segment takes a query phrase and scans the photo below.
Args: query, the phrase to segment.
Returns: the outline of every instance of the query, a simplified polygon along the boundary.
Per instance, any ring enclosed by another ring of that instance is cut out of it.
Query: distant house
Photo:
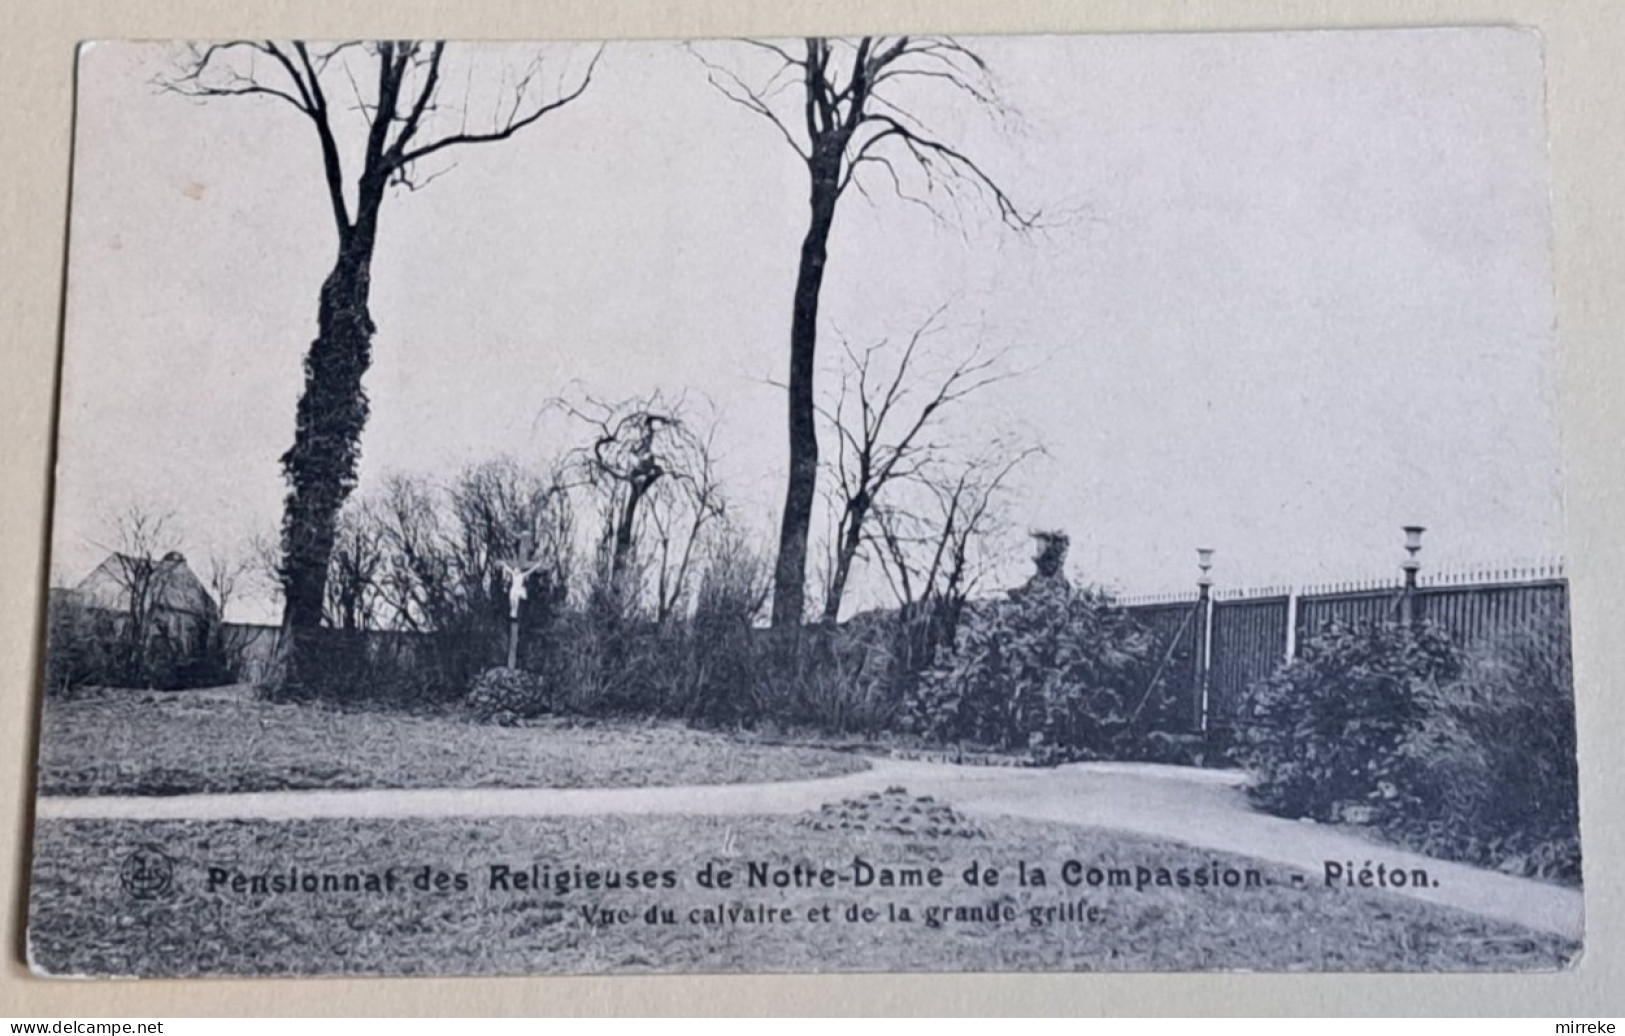
[[[58,595],[64,604],[108,617],[121,630],[131,620],[140,621],[148,637],[165,638],[184,651],[197,651],[220,620],[220,608],[181,554],[173,551],[158,559],[135,557],[114,552],[72,589]]]
[[[85,685],[173,689],[222,683],[222,629],[219,606],[179,552],[156,558],[113,553],[73,588],[53,588],[50,593],[50,632],[47,659],[48,688],[64,690]]]

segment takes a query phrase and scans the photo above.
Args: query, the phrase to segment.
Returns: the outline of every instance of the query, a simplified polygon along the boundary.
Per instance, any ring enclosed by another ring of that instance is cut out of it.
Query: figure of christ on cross
[[[521,534],[518,557],[510,559],[499,559],[495,562],[508,578],[509,616],[509,635],[507,661],[507,669],[517,668],[518,621],[520,604],[527,596],[525,584],[529,576],[541,567],[543,559],[535,556],[531,533],[527,531]]]

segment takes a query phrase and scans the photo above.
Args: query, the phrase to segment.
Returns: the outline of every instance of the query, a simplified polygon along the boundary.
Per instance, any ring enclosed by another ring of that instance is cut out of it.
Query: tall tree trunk
[[[304,388],[298,404],[294,444],[280,460],[290,488],[284,512],[282,577],[285,594],[284,627],[296,632],[321,625],[325,590],[339,512],[356,484],[361,435],[370,410],[362,379],[370,364],[374,326],[369,313],[370,273],[377,214],[375,205],[363,205],[356,225],[342,236],[337,259],[320,292],[317,336],[306,355]]]
[[[799,626],[803,620],[807,553],[812,511],[815,500],[819,456],[814,399],[814,380],[819,300],[827,256],[827,244],[835,209],[837,169],[824,172],[814,169],[810,220],[801,250],[791,329],[791,357],[788,384],[788,418],[789,448],[788,479],[775,572],[771,623],[775,629]]]

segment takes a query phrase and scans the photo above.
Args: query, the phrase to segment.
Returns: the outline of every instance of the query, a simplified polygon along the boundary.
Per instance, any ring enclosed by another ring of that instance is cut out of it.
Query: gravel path
[[[158,796],[41,797],[36,812],[40,820],[79,819],[262,819],[552,816],[616,814],[763,815],[800,813],[836,799],[897,786],[946,800],[965,813],[1011,816],[1122,830],[1293,866],[1320,882],[1329,861],[1356,875],[1364,866],[1427,870],[1431,885],[1389,891],[1576,939],[1582,937],[1582,898],[1579,891],[1393,849],[1311,823],[1290,821],[1256,812],[1246,802],[1240,773],[1138,764],[1081,764],[1045,769],[952,766],[942,763],[880,759],[867,771],[825,779],[755,784],[596,789],[385,789]]]

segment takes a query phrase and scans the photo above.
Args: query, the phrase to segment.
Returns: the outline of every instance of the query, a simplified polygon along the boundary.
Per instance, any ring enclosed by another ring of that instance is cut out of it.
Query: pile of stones
[[[952,807],[929,796],[912,796],[902,787],[891,787],[882,792],[872,792],[865,796],[824,804],[818,811],[806,814],[797,821],[797,825],[820,831],[881,832],[931,840],[987,838],[986,832]]]

